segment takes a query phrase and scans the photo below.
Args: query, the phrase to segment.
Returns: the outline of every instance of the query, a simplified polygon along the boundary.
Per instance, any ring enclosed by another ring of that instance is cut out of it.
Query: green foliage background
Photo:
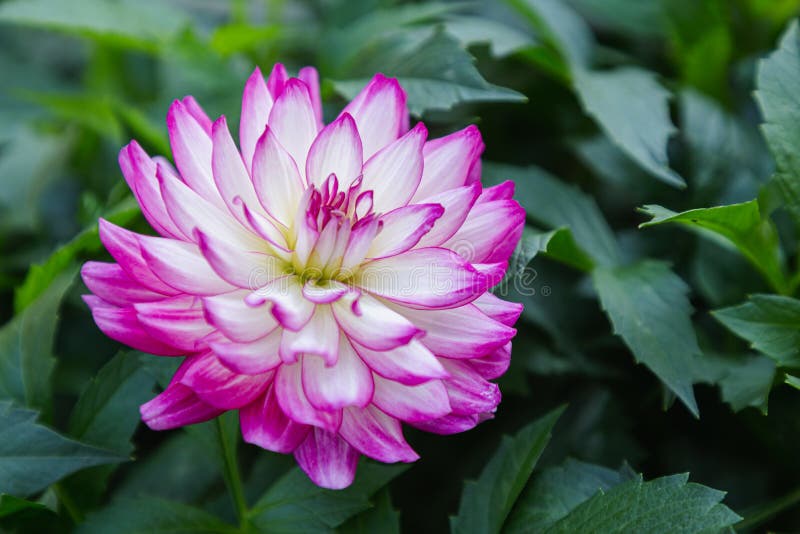
[[[800,530],[800,317],[798,247],[800,184],[800,0],[517,0],[465,3],[374,0],[170,0],[7,0],[0,2],[0,332],[0,532],[399,532],[688,532]],[[163,118],[171,100],[192,93],[213,117],[224,113],[235,129],[243,83],[256,64],[267,70],[278,60],[293,70],[310,63],[320,69],[326,116],[332,117],[375,71],[398,77],[408,92],[410,110],[438,136],[476,122],[485,138],[484,182],[514,179],[529,222],[500,293],[525,304],[509,372],[500,381],[505,396],[495,419],[463,435],[440,437],[407,430],[409,440],[423,458],[412,466],[385,466],[363,461],[354,486],[338,493],[315,488],[289,459],[240,443],[235,414],[182,430],[155,434],[139,424],[138,406],[165,384],[175,363],[129,351],[102,336],[78,296],[86,291],[75,274],[82,260],[106,257],[96,235],[99,215],[143,232],[149,232],[116,167],[116,152],[132,137],[149,151],[170,156]]]

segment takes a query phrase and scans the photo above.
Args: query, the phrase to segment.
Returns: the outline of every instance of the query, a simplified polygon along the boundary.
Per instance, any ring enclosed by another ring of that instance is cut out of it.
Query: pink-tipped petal
[[[360,221],[353,228],[350,236],[350,240],[345,250],[342,261],[341,270],[348,275],[355,274],[357,268],[364,260],[371,244],[381,228],[380,219],[374,218],[364,222]]]
[[[140,412],[144,423],[153,430],[166,430],[203,422],[214,418],[221,414],[224,410],[212,406],[200,400],[191,389],[180,383],[173,383],[163,392],[150,401],[140,406]]]
[[[199,249],[210,266],[218,276],[233,286],[245,289],[255,289],[283,274],[281,262],[274,256],[260,252],[240,251],[231,246],[226,242],[201,233],[198,236]]]
[[[364,143],[363,158],[368,159],[379,150],[392,142],[403,134],[408,123],[408,112],[406,106],[406,95],[396,79],[388,78],[381,74],[376,74],[366,87],[344,108],[343,113],[348,113],[354,118]]]
[[[419,248],[439,246],[453,236],[463,224],[480,194],[481,188],[479,183],[452,189],[435,195],[423,200],[427,203],[440,204],[444,209],[444,214],[435,223],[432,229],[422,237],[417,245]]]
[[[515,324],[523,310],[522,304],[503,300],[491,293],[487,292],[472,302],[478,309],[493,319],[498,321],[507,326],[512,326]]]
[[[295,277],[286,276],[281,278],[277,278],[247,296],[247,303],[252,306],[259,306],[267,302],[271,303],[271,311],[273,316],[284,328],[294,331],[299,331],[311,318],[314,312],[315,304],[303,297],[302,287]]]
[[[342,414],[341,410],[326,411],[317,409],[309,401],[304,390],[302,382],[302,362],[291,364],[284,364],[279,367],[275,378],[275,392],[280,406],[284,413],[297,423],[315,426],[333,432],[337,432],[341,422]]]
[[[318,134],[318,125],[309,91],[305,83],[297,79],[290,79],[286,83],[281,94],[277,98],[270,114],[268,124],[280,143],[292,157],[296,164],[298,169],[306,169],[306,158],[312,143]]]
[[[209,342],[210,347],[222,363],[234,372],[251,375],[264,373],[278,367],[281,362],[279,351],[282,333],[281,329],[275,328],[271,333],[257,340],[243,343],[235,342],[225,339],[214,340]]]
[[[294,422],[281,410],[274,392],[274,386],[270,386],[265,395],[240,409],[240,421],[243,438],[247,442],[277,453],[291,453],[303,442],[310,431],[311,427]]]
[[[290,226],[297,210],[298,205],[303,192],[304,184],[295,161],[279,142],[269,125],[257,142],[253,159],[252,174],[253,183],[261,205],[272,217],[285,226]]]
[[[471,367],[485,379],[489,380],[497,378],[504,374],[509,368],[511,356],[511,341],[494,351],[488,355],[481,358],[475,358],[467,361]]]
[[[303,286],[302,293],[305,298],[317,304],[329,304],[338,300],[351,291],[351,288],[340,282],[333,280],[323,283],[316,283],[309,281]]]
[[[181,101],[187,111],[200,126],[207,135],[211,136],[212,122],[195,98],[191,96],[186,96]]]
[[[406,385],[378,376],[374,376],[375,390],[372,403],[389,415],[406,422],[416,422],[434,419],[445,416],[451,412],[451,408],[446,387],[441,380],[433,380],[413,386]]]
[[[424,431],[442,435],[447,435],[459,433],[472,429],[483,420],[478,414],[461,415],[450,414],[438,419],[413,423],[413,426]]]
[[[449,375],[433,353],[417,339],[412,339],[409,343],[387,351],[375,351],[358,344],[354,343],[354,347],[364,362],[371,368],[373,372],[385,378],[409,385],[417,385],[433,379],[444,378]]]
[[[422,179],[423,165],[422,149],[428,134],[424,124],[418,123],[413,129],[400,138],[378,151],[364,164],[363,173],[363,190],[373,190],[375,194],[375,204],[374,209],[378,212],[384,212],[407,204],[414,195]]]
[[[287,71],[284,65],[280,63],[275,63],[267,81],[267,87],[274,101],[276,99],[281,95],[284,90],[286,83],[289,78]]]
[[[218,191],[229,211],[242,225],[247,226],[248,222],[233,199],[239,198],[247,205],[260,207],[251,178],[246,167],[229,131],[225,117],[221,116],[212,126],[212,164],[213,178]]]
[[[202,349],[205,345],[204,338],[213,331],[213,327],[207,323],[198,299],[190,296],[179,296],[155,302],[148,302],[138,303],[133,305],[139,321],[148,333],[167,344],[189,352],[193,352]]]
[[[195,357],[179,381],[194,391],[200,400],[217,408],[227,410],[236,409],[249,404],[261,396],[272,381],[273,371],[258,375],[247,375],[235,373],[220,363],[216,356],[212,353],[207,353]]]
[[[319,428],[313,428],[308,434],[305,440],[294,452],[295,458],[301,468],[317,486],[329,489],[342,489],[347,487],[353,482],[358,461],[359,455],[357,451],[335,433],[329,432]]]
[[[453,251],[442,248],[415,249],[399,255],[372,261],[363,266],[357,280],[357,285],[363,289],[392,301],[414,308],[425,309],[453,308],[471,302],[488,288],[488,280]]]
[[[306,165],[306,180],[309,185],[314,184],[320,187],[330,175],[336,176],[342,188],[346,188],[360,175],[363,161],[362,142],[354,120],[349,114],[343,113],[340,117],[323,129],[316,138],[310,148]]]
[[[424,169],[420,185],[414,196],[415,200],[422,200],[439,193],[465,185],[467,181],[468,174],[474,163],[479,159],[484,147],[480,132],[472,125],[464,129],[447,136],[427,142],[423,148],[424,160]]]
[[[361,453],[379,461],[388,463],[416,461],[420,456],[410,447],[403,436],[401,425],[398,420],[384,413],[374,406],[371,405],[364,409],[357,409],[349,408],[344,410],[340,435]]]
[[[425,333],[403,316],[385,305],[377,299],[365,293],[359,297],[352,293],[338,301],[333,306],[334,314],[339,325],[348,336],[361,345],[373,350],[385,351],[407,344],[414,338]],[[353,299],[358,298],[358,315],[354,312]]]
[[[267,87],[260,69],[257,66],[245,84],[242,102],[242,107],[239,134],[241,150],[245,165],[249,171],[252,167],[253,157],[257,141],[262,135],[267,124],[274,100]]]
[[[249,293],[244,290],[237,290],[228,293],[202,298],[203,305],[207,321],[220,330],[225,336],[234,341],[242,343],[251,342],[262,338],[271,332],[277,327],[277,323],[266,309],[253,309],[244,302]]]
[[[461,227],[443,246],[460,252],[465,259],[473,263],[493,263],[507,260],[513,251],[520,238],[525,222],[525,212],[515,200],[502,200],[486,203],[477,202]]]
[[[439,204],[414,204],[401,207],[393,210],[381,217],[382,229],[374,239],[367,254],[368,258],[377,259],[394,256],[407,251],[414,247],[426,233],[430,231],[437,219],[443,215],[445,209]]]
[[[364,407],[369,403],[372,397],[374,386],[372,375],[369,369],[355,352],[350,343],[344,338],[340,338],[338,350],[338,357],[334,365],[328,367],[322,358],[311,355],[303,355],[302,368],[302,384],[306,395],[311,404],[318,409],[328,411],[336,410],[348,406]]]
[[[298,78],[305,83],[308,88],[315,115],[320,129],[321,129],[323,125],[322,104],[320,90],[319,76],[317,70],[313,67],[302,67],[298,73]]]
[[[476,371],[471,368],[467,362],[454,360],[442,359],[442,363],[449,372],[451,376],[443,381],[449,397],[453,415],[463,415],[493,413],[501,399],[499,388],[496,384],[487,381]]]
[[[165,295],[153,291],[143,286],[128,275],[118,264],[91,261],[84,264],[81,269],[81,275],[84,282],[92,293],[109,303],[119,306],[125,306],[137,302],[148,302],[163,299]]]
[[[281,358],[288,363],[295,362],[301,354],[320,356],[327,366],[334,366],[338,360],[340,331],[329,306],[317,306],[311,319],[298,331],[284,330],[281,345]]]

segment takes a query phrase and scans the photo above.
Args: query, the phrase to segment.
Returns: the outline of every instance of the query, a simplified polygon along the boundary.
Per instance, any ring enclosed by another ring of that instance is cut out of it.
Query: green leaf
[[[373,507],[353,517],[336,530],[341,534],[369,534],[379,532],[382,534],[400,534],[400,515],[392,506],[390,495],[388,489],[383,489],[376,494]]]
[[[8,402],[0,402],[0,493],[8,493],[20,496],[29,495],[44,488],[71,473],[92,466],[125,461],[127,457],[66,438],[36,422],[37,415],[34,411],[16,408]]]
[[[771,358],[780,366],[800,366],[800,300],[789,297],[776,295],[757,294],[750,296],[745,303],[712,312],[714,317],[736,335],[748,341],[753,348]]]
[[[670,388],[694,415],[699,415],[692,387],[693,360],[701,353],[691,321],[692,308],[687,297],[688,287],[665,263],[649,260],[628,266],[613,268],[600,267],[593,272],[594,286],[599,295],[601,305],[608,315],[616,334],[622,337],[638,362],[644,363],[663,382]]]
[[[574,74],[574,87],[585,111],[594,118],[605,133],[617,146],[655,178],[674,186],[685,187],[686,183],[676,172],[670,169],[667,154],[667,141],[676,130],[670,119],[668,101],[671,94],[656,81],[655,74],[638,68],[623,67],[609,71],[576,70]]]
[[[702,382],[719,385],[723,401],[729,404],[734,411],[740,411],[748,407],[754,407],[766,415],[768,410],[768,401],[770,392],[776,376],[776,366],[774,361],[764,356],[758,355],[750,355],[736,356],[711,354],[704,351],[702,357],[695,359],[695,382]]]
[[[106,138],[116,146],[122,144],[123,138],[122,126],[116,116],[112,99],[107,95],[85,94],[70,94],[28,91],[20,90],[18,92],[21,98],[35,103],[45,108],[57,117],[73,123],[80,124]]]
[[[30,501],[6,494],[0,494],[0,519],[4,519],[17,514],[28,512],[39,512],[54,513],[41,503]]]
[[[544,531],[550,533],[598,532],[609,533],[644,532],[670,532],[693,533],[716,532],[731,526],[742,519],[721,502],[725,493],[699,484],[688,482],[688,473],[659,478],[645,483],[641,478],[620,484],[605,492],[599,491],[591,498],[575,507],[569,514]]]
[[[216,27],[210,41],[211,48],[223,55],[230,55],[235,53],[253,49],[275,40],[281,34],[281,27],[276,25],[260,26],[253,26],[249,24],[235,23]]]
[[[444,26],[448,33],[455,37],[464,47],[476,44],[488,44],[493,57],[502,58],[510,55],[520,50],[535,45],[535,40],[530,36],[512,26],[484,17],[472,15],[451,15],[445,18]]]
[[[177,502],[151,497],[142,497],[135,499],[122,499],[98,512],[91,514],[86,522],[77,527],[76,534],[131,534],[170,533],[181,532],[202,534],[221,533],[235,533],[240,531],[233,526],[225,523],[215,516],[203,510]]]
[[[0,5],[0,21],[24,26],[49,29],[75,35],[79,35],[100,40],[109,44],[138,48],[153,51],[180,30],[186,22],[186,18],[177,10],[158,2],[147,0],[134,2],[130,0],[122,0],[111,2],[100,0],[73,0],[69,2],[55,2],[47,0],[14,0]]]
[[[547,468],[538,475],[522,495],[509,522],[508,529],[509,533],[542,531],[564,517],[577,506],[599,492],[605,492],[629,478],[624,470],[615,471],[598,465],[586,463],[572,459],[568,459],[561,465]]]
[[[552,430],[565,408],[561,407],[551,412],[523,428],[513,437],[504,436],[503,440],[497,450],[476,481],[470,481],[465,484],[457,516],[451,517],[451,527],[454,532],[465,533],[471,532],[480,533],[499,532],[519,495],[525,486],[538,460],[550,439]]]
[[[250,511],[249,519],[256,527],[272,533],[286,533],[327,531],[340,525],[350,518],[370,507],[370,497],[408,467],[404,465],[381,465],[361,461],[355,481],[351,486],[343,490],[327,490],[317,486],[298,468],[294,468],[270,487]]]
[[[695,230],[705,237],[709,237],[721,244],[738,249],[763,275],[768,282],[779,292],[788,292],[789,288],[783,269],[783,263],[778,235],[774,225],[768,218],[762,218],[757,199],[747,202],[723,206],[695,209],[679,213],[674,212],[657,205],[646,205],[640,210],[654,219],[640,225],[641,228],[667,223],[679,223]]]
[[[590,271],[594,266],[594,262],[576,243],[569,228],[560,228],[546,232],[536,231],[526,226],[520,241],[514,253],[509,261],[509,276],[519,276],[529,264],[539,253],[583,271]]]
[[[537,167],[521,168],[503,164],[485,163],[483,169],[483,180],[488,184],[495,184],[509,179],[514,181],[516,185],[515,197],[525,209],[529,218],[542,223],[551,228],[569,228],[575,244],[599,265],[614,265],[620,262],[618,246],[612,232],[592,197],[582,192],[575,186],[564,183]],[[558,239],[559,251],[566,255],[564,239],[563,233]],[[570,255],[575,262],[583,266],[586,258],[578,258],[573,250]]]
[[[571,67],[587,67],[592,64],[595,45],[594,38],[589,27],[583,19],[562,0],[510,0],[511,5],[517,9],[527,19],[539,37],[546,40],[561,56]]]
[[[527,99],[521,94],[513,90],[493,85],[486,81],[474,66],[472,56],[463,49],[453,37],[441,31],[437,31],[417,47],[410,51],[400,50],[389,54],[381,60],[381,68],[387,75],[396,76],[406,92],[409,111],[418,116],[429,110],[448,110],[458,104],[470,102],[523,102]],[[368,81],[367,79],[334,81],[334,88],[348,99],[355,97]]]
[[[800,153],[797,149],[800,144],[800,97],[794,89],[800,82],[800,31],[796,20],[789,27],[781,39],[779,48],[768,57],[760,62],[758,69],[756,99],[760,106],[765,122],[762,126],[763,132],[777,165],[777,173],[774,179],[782,193],[786,204],[796,221],[800,220]]]
[[[154,380],[141,366],[135,355],[122,353],[116,356],[101,369],[80,396],[71,416],[69,428],[71,435],[85,442],[124,454],[129,454],[132,449],[130,439],[140,420],[139,406],[151,398]]]
[[[52,394],[50,380],[55,361],[52,355],[52,349],[58,318],[58,310],[63,296],[72,283],[76,273],[76,269],[69,269],[58,276],[47,289],[24,311],[0,329],[0,400],[5,399],[15,400],[18,404],[41,409],[45,414],[49,413]]]

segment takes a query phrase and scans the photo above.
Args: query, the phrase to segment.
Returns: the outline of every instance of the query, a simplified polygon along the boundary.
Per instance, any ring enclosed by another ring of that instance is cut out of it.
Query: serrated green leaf
[[[8,493],[19,496],[29,495],[44,488],[71,473],[92,466],[124,461],[128,458],[112,452],[94,447],[66,438],[36,422],[37,412],[14,407],[8,402],[0,402],[0,493]]]
[[[351,486],[343,490],[327,490],[317,486],[298,468],[294,468],[271,486],[252,508],[248,516],[253,525],[271,533],[326,532],[342,524],[348,519],[370,507],[370,497],[392,479],[407,469],[407,465],[381,465],[362,461],[359,465],[356,478]]]
[[[521,168],[503,164],[485,163],[483,167],[483,180],[488,184],[496,184],[508,179],[514,180],[516,187],[515,197],[525,209],[529,218],[541,223],[550,228],[569,228],[574,243],[599,265],[613,265],[619,263],[619,249],[613,234],[593,198],[580,191],[577,187],[561,182],[551,175],[536,167]],[[581,258],[573,251],[568,254],[578,265],[585,266],[587,258]],[[564,241],[558,242],[560,252],[567,254]],[[565,239],[563,232],[559,240]]]
[[[47,289],[24,311],[0,329],[0,400],[7,399],[13,400],[19,404],[42,410],[45,414],[49,413],[52,394],[50,380],[55,361],[52,355],[52,349],[58,318],[58,310],[63,296],[72,283],[77,269],[69,269],[59,275]]]
[[[730,527],[741,519],[737,514],[721,503],[725,493],[699,484],[688,482],[688,474],[666,476],[645,483],[641,478],[618,485],[605,493],[601,491],[575,508],[565,517],[543,532],[551,533],[598,532],[610,533],[645,532],[674,533],[698,533],[715,532]]]
[[[444,26],[448,33],[453,36],[465,47],[475,44],[488,44],[492,56],[496,58],[503,58],[525,48],[532,46],[536,43],[534,38],[515,28],[506,24],[484,17],[472,15],[450,15],[445,18]]]
[[[567,459],[562,465],[547,468],[538,475],[522,495],[509,522],[508,533],[516,533],[542,531],[564,517],[577,506],[599,492],[604,492],[630,478],[626,470],[613,470],[608,468],[571,459]]]
[[[691,321],[692,308],[687,297],[688,287],[664,262],[647,260],[629,266],[613,268],[599,267],[593,273],[594,287],[598,293],[601,305],[608,315],[616,334],[624,340],[638,362],[643,363],[680,398],[693,415],[698,416],[698,410],[692,387],[693,360],[701,353]]]
[[[734,247],[748,259],[763,275],[773,288],[780,292],[787,292],[789,288],[783,269],[783,262],[778,235],[774,225],[769,219],[761,216],[757,199],[747,202],[723,206],[696,209],[677,213],[656,205],[648,205],[641,208],[642,212],[652,217],[652,220],[641,224],[640,228],[666,223],[678,223],[689,227],[725,246]]]
[[[523,102],[527,99],[521,94],[513,90],[493,85],[486,81],[474,66],[474,60],[470,54],[464,50],[454,38],[442,31],[438,31],[411,51],[389,54],[382,59],[382,71],[389,75],[396,76],[406,92],[409,111],[417,117],[430,110],[447,110],[458,104],[470,102]],[[350,100],[368,83],[367,79],[335,81],[334,86],[338,92]]]
[[[576,243],[569,228],[561,228],[545,232],[534,230],[530,227],[526,227],[519,243],[509,261],[508,276],[519,276],[533,259],[540,253],[580,270],[589,271],[593,268],[594,262]]]
[[[595,44],[593,36],[590,29],[584,20],[562,0],[510,0],[509,3],[514,7],[526,18],[540,38],[546,39],[551,46],[556,49],[569,66],[582,67],[589,67],[593,60]]]
[[[624,67],[609,71],[576,70],[574,74],[574,87],[586,112],[594,118],[609,138],[621,149],[651,175],[668,184],[683,188],[686,184],[682,177],[669,168],[666,148],[669,137],[677,131],[670,120],[668,102],[671,95],[657,81],[654,73],[632,67]]]
[[[451,518],[451,527],[454,532],[465,533],[495,533],[500,531],[513,506],[526,484],[538,460],[550,439],[552,430],[564,410],[563,406],[549,413],[525,427],[512,437],[505,436],[499,447],[476,481],[470,481],[465,484],[459,508],[458,514]]]
[[[370,534],[378,532],[382,534],[400,534],[400,515],[393,507],[388,489],[383,489],[377,493],[373,500],[373,507],[353,517],[336,530],[341,534]]]
[[[223,522],[215,516],[203,510],[180,503],[152,497],[142,497],[135,499],[122,499],[98,512],[91,514],[86,521],[77,528],[76,534],[148,534],[186,532],[186,533],[209,534],[216,533],[220,534],[241,532],[236,528]]]
[[[756,99],[759,104],[765,123],[761,126],[768,145],[775,159],[778,171],[774,179],[783,195],[784,201],[796,220],[800,220],[800,153],[797,149],[800,144],[800,97],[794,89],[800,82],[800,31],[796,20],[789,27],[781,38],[779,48],[768,57],[760,62],[758,69]]]
[[[776,366],[774,361],[764,356],[758,355],[744,355],[740,356],[712,354],[705,352],[702,357],[695,359],[695,382],[702,382],[718,385],[723,401],[729,404],[734,411],[739,411],[749,407],[754,407],[766,415],[768,410],[768,400],[776,375]]]
[[[776,295],[759,294],[750,296],[746,302],[742,304],[713,311],[713,316],[735,334],[749,342],[753,348],[771,358],[781,366],[800,366],[800,300],[789,297]]]

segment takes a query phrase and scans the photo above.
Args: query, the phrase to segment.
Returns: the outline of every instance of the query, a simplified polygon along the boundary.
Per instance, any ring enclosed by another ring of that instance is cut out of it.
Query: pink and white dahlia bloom
[[[101,219],[100,237],[116,263],[88,262],[81,273],[92,294],[85,297],[99,328],[111,338],[145,352],[165,356],[186,356],[165,391],[141,407],[142,420],[152,429],[170,429],[211,419],[228,410],[238,410],[244,439],[267,450],[293,454],[301,467],[318,486],[340,489],[351,484],[360,454],[385,462],[411,462],[419,457],[403,438],[401,422],[441,435],[463,431],[492,416],[501,398],[494,379],[507,370],[520,305],[501,300],[488,291],[501,280],[524,225],[524,212],[514,200],[512,182],[484,189],[480,182],[481,135],[474,126],[431,141],[422,122],[410,129],[405,94],[397,81],[378,74],[330,125],[323,124],[317,71],[306,67],[293,79],[279,63],[266,81],[257,68],[244,87],[238,150],[223,116],[212,122],[191,96],[172,103],[167,120],[176,169],[163,158],[148,156],[134,140],[121,151],[119,161],[125,178],[158,237],[136,234]]]

